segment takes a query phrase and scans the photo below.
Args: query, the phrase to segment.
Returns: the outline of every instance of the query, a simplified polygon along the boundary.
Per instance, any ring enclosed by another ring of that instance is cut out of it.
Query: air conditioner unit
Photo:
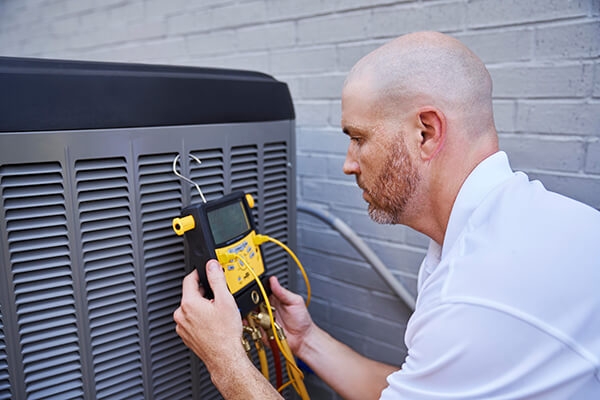
[[[199,201],[198,193],[172,173],[172,160],[181,153],[181,171],[199,184],[208,200],[236,190],[244,190],[256,198],[255,217],[260,231],[296,247],[295,144],[294,112],[287,85],[263,73],[201,68],[9,58],[0,59],[0,399],[105,399],[126,398],[157,399],[220,398],[201,362],[187,349],[175,332],[172,314],[180,302],[181,284],[185,271],[182,239],[174,234],[170,220],[178,215],[182,206]],[[289,283],[288,258],[280,248],[265,246],[266,263],[282,282]],[[190,152],[202,161],[201,166],[189,161]]]

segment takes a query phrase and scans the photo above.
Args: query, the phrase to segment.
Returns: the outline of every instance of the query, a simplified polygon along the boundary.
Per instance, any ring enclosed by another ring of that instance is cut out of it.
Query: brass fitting
[[[244,349],[248,355],[249,356],[250,356],[251,346],[248,340],[243,336],[242,335],[241,341],[244,348]]]
[[[261,341],[262,337],[262,334],[259,327],[255,325],[257,324],[253,318],[247,318],[248,323],[249,325],[252,329],[251,336],[254,341]]]
[[[278,336],[280,340],[285,340],[286,338],[286,337],[285,333],[283,329],[280,325],[275,322],[274,321],[275,328],[277,332]]]

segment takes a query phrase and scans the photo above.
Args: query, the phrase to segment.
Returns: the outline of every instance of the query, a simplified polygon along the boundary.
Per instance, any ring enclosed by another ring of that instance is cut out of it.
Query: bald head
[[[465,123],[461,130],[471,130],[478,133],[493,131],[492,92],[492,82],[488,72],[481,60],[465,46],[457,40],[438,32],[419,32],[402,36],[386,44],[367,55],[354,66],[347,78],[344,87],[345,92],[353,88],[363,93],[368,92],[374,99],[374,106],[383,118],[389,118],[391,113],[397,113],[404,106],[418,107],[431,106],[438,108],[447,115]]]

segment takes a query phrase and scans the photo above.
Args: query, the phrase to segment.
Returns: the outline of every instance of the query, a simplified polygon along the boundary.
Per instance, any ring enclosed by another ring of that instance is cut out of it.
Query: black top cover
[[[287,85],[265,74],[246,71],[190,67],[58,60],[0,57],[0,132],[59,130],[137,127],[270,121],[294,119],[293,105]]]

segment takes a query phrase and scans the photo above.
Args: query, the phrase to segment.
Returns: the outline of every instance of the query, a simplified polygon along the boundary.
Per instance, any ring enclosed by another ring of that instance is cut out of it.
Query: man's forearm
[[[359,354],[344,344],[336,340],[314,324],[310,333],[305,339],[297,355],[323,380],[345,399],[378,399],[382,391],[387,385],[386,377],[400,368],[371,360]]]
[[[223,397],[228,400],[281,400],[283,399],[277,391],[264,377],[249,360],[245,354],[240,358],[231,363],[220,362],[215,365],[207,365],[212,381],[215,385]]]

